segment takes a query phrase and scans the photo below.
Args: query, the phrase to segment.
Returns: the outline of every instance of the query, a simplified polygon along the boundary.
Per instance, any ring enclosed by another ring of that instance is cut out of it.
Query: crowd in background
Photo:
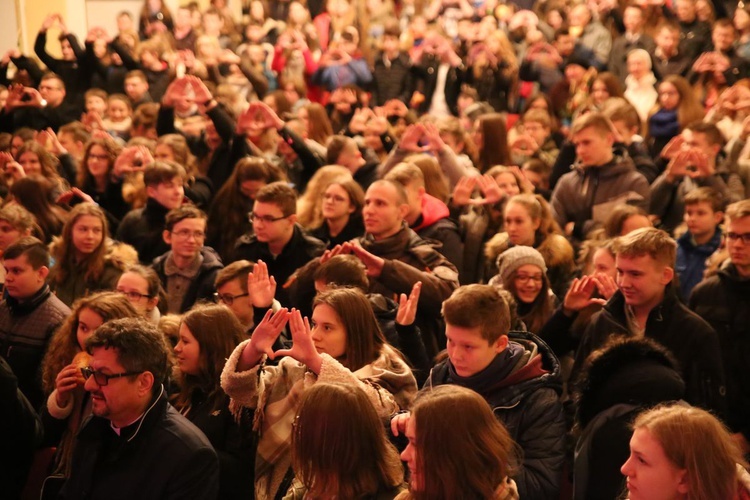
[[[203,9],[191,1],[172,11],[159,0],[146,0],[138,17],[116,11],[117,33],[93,25],[85,36],[68,31],[63,15],[50,12],[39,29],[31,55],[9,47],[0,58],[0,272],[0,427],[9,447],[0,454],[0,480],[11,498],[243,498],[750,499],[750,382],[746,367],[750,346],[750,6],[717,0],[528,0],[244,1],[239,18],[220,0]]]

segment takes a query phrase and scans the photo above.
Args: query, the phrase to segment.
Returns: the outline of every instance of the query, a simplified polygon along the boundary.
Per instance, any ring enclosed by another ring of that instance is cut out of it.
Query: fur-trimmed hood
[[[106,264],[119,270],[124,272],[130,266],[138,263],[138,254],[135,248],[128,244],[124,243],[108,238],[105,244],[107,248],[105,259]],[[49,246],[50,254],[56,261],[60,259],[63,251],[63,244],[61,236],[55,236]]]
[[[540,252],[548,268],[554,268],[574,266],[574,252],[572,247],[564,236],[557,234],[551,234],[541,240],[541,235],[537,232],[534,248]],[[488,263],[496,273],[498,268],[497,263],[498,257],[506,250],[514,246],[510,241],[507,231],[497,234],[490,239],[485,245],[484,253]]]
[[[589,362],[585,365],[575,389],[578,405],[576,420],[581,427],[585,427],[598,413],[614,405],[626,403],[641,406],[649,406],[662,402],[682,399],[685,392],[685,385],[676,361],[667,349],[653,340],[642,338],[618,338],[592,355]]]

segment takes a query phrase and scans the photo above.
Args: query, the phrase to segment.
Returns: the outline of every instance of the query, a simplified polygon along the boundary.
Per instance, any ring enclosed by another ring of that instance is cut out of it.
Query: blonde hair
[[[737,464],[746,467],[741,451],[728,430],[715,416],[700,408],[674,404],[659,406],[641,413],[634,421],[633,430],[644,429],[660,443],[668,459],[678,468],[686,471],[689,487],[686,500],[733,499],[737,487],[736,470]]]
[[[622,255],[626,257],[639,257],[647,254],[657,262],[672,268],[675,264],[677,243],[664,231],[651,227],[647,227],[638,229],[615,239],[613,249],[616,255]]]

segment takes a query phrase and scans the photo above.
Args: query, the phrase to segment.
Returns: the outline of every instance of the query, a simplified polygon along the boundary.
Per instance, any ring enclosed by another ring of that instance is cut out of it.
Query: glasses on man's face
[[[526,275],[520,274],[522,275],[516,275],[515,279],[517,283],[526,284],[530,282],[530,281],[536,284],[541,284],[543,281],[543,275]]]
[[[221,294],[217,292],[213,294],[214,300],[218,303],[220,302],[228,306],[232,305],[235,299],[245,297],[249,295],[248,293],[244,293],[236,295],[226,294]]]
[[[84,379],[88,380],[92,375],[96,383],[100,386],[107,386],[110,379],[115,379],[124,377],[129,376],[138,375],[144,372],[142,371],[138,371],[126,372],[115,374],[106,374],[99,371],[95,371],[90,367],[84,367],[80,369]]]
[[[117,290],[117,292],[124,295],[131,301],[137,301],[143,298],[149,298],[151,297],[147,294],[142,294],[138,292],[134,291],[127,291]]]
[[[269,215],[263,216],[258,215],[253,212],[248,212],[248,218],[250,222],[261,222],[265,224],[269,224],[287,218],[288,216],[273,217]]]
[[[192,236],[196,240],[204,240],[206,235],[205,232],[199,231],[193,231],[185,229],[183,229],[176,231],[172,231],[172,234],[178,238],[183,240],[187,240]]]
[[[743,233],[729,232],[725,235],[728,241],[734,241],[741,240],[743,244],[750,244],[750,233]]]

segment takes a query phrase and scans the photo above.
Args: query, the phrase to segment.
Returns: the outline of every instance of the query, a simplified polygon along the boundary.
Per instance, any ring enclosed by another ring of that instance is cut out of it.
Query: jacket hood
[[[541,235],[537,232],[534,247],[542,256],[548,268],[574,264],[574,250],[570,244],[564,236],[557,234],[550,234],[541,241]],[[485,255],[489,262],[493,262],[497,268],[497,259],[504,251],[514,246],[510,241],[507,232],[495,234],[485,245]]]
[[[631,404],[641,406],[650,406],[661,402],[681,399],[685,392],[685,384],[681,376],[677,363],[669,351],[658,343],[648,339],[618,338],[594,354],[589,363],[584,366],[576,388],[577,411],[576,420],[583,428],[599,413],[617,404]]]
[[[221,259],[217,252],[212,247],[205,246],[200,249],[200,252],[203,258],[203,261],[200,267],[200,273],[203,273],[207,271],[223,267]],[[162,267],[166,261],[167,257],[171,254],[171,250],[154,259],[153,264],[154,267]]]
[[[447,205],[440,200],[426,193],[422,197],[421,216],[422,220],[418,226],[412,227],[413,231],[418,231],[424,228],[432,225],[439,220],[450,216],[450,211]]]

